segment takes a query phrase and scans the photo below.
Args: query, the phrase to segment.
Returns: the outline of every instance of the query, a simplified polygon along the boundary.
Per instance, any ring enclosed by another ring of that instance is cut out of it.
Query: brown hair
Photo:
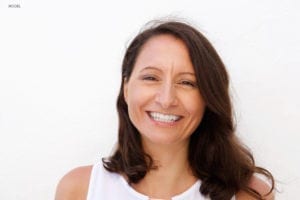
[[[149,170],[155,168],[151,157],[144,152],[141,141],[140,134],[129,119],[128,108],[124,98],[123,90],[124,82],[130,78],[136,60],[144,44],[152,37],[162,34],[169,34],[183,41],[188,49],[191,61],[193,65],[197,80],[197,83],[206,104],[206,109],[202,121],[192,135],[190,139],[188,155],[189,163],[195,176],[199,178],[202,182],[200,192],[214,200],[223,200],[230,199],[234,194],[240,190],[244,190],[258,199],[263,199],[263,196],[254,190],[248,187],[249,180],[256,172],[264,175],[271,180],[272,186],[270,193],[274,187],[274,180],[271,173],[265,169],[256,166],[252,155],[248,149],[242,145],[235,135],[235,127],[233,119],[233,113],[229,91],[229,77],[222,61],[214,48],[206,38],[197,30],[191,26],[185,23],[174,21],[168,21],[166,22],[156,22],[149,28],[139,33],[133,40],[127,49],[123,60],[122,69],[122,81],[119,95],[117,101],[117,107],[119,118],[119,126],[118,145],[116,150],[112,156],[103,160],[104,166],[108,171],[113,172],[121,173],[127,176],[130,183],[137,183],[144,177]]]

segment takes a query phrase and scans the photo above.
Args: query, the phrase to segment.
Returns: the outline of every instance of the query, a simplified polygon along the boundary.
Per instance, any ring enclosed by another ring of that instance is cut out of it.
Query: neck
[[[143,145],[146,152],[148,154],[153,158],[154,164],[157,168],[148,172],[144,178],[138,183],[133,185],[136,190],[151,197],[156,198],[165,199],[169,199],[174,196],[183,192],[196,182],[197,178],[193,176],[189,165],[188,158],[188,143],[175,145],[174,144],[170,145],[148,144],[144,142]]]

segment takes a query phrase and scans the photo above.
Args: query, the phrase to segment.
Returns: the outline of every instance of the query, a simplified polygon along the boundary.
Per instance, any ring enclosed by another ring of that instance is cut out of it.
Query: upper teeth
[[[179,119],[180,117],[180,116],[165,114],[154,112],[150,112],[150,116],[156,121],[165,122],[173,122]]]

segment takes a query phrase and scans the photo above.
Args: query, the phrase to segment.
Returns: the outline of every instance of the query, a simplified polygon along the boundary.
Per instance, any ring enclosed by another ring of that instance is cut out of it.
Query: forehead
[[[163,68],[169,69],[168,68],[172,67],[176,70],[183,70],[193,72],[194,70],[190,57],[188,49],[184,42],[180,39],[172,35],[168,34],[160,34],[162,35],[157,35],[150,38],[142,47],[138,56],[137,57],[136,62],[134,68],[144,68],[150,66],[165,69]]]

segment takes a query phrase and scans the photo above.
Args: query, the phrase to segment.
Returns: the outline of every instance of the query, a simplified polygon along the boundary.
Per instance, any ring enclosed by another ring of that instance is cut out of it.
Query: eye
[[[197,84],[193,81],[185,80],[183,80],[179,82],[179,84],[190,87],[196,88],[197,86]]]
[[[143,77],[142,75],[142,80],[149,81],[157,81],[158,79],[153,75],[144,75]]]

